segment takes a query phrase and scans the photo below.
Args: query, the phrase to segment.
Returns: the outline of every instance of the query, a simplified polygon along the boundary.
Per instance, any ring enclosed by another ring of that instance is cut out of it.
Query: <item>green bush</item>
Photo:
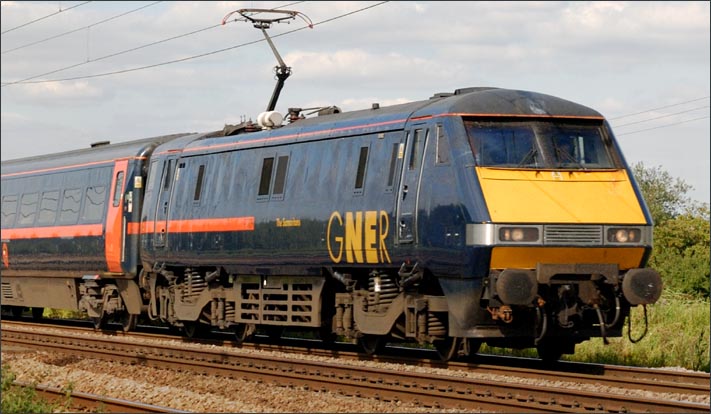
[[[32,388],[24,387],[13,387],[12,384],[15,379],[15,375],[11,372],[7,366],[3,365],[1,370],[2,384],[2,392],[0,412],[5,413],[44,413],[53,412],[59,408],[56,404],[51,404],[40,398],[36,395],[36,391]]]

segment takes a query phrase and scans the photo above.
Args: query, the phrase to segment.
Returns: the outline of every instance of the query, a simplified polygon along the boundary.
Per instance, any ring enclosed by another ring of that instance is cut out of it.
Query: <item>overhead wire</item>
[[[643,114],[682,105],[700,101],[711,98],[709,96],[702,97],[650,109],[633,113],[610,118],[608,120],[620,119]],[[692,108],[687,110],[686,110],[645,119],[618,125],[612,125],[615,129],[652,121],[704,109],[709,108],[709,105]],[[680,121],[632,131],[616,133],[617,136],[628,135],[677,125],[709,118],[708,116],[699,117]]]
[[[75,29],[58,34],[44,39],[33,42],[10,49],[0,52],[0,54],[4,54],[39,44],[55,39],[62,37],[69,34],[94,27],[99,25],[119,18],[155,5],[163,1],[156,1],[154,2],[134,9],[105,19],[80,28]]]
[[[668,124],[658,126],[644,129],[616,134],[616,136],[627,135],[629,135],[641,132],[653,130],[668,127],[686,123],[700,120],[707,119],[711,116],[703,116],[705,117],[700,117]]]
[[[58,14],[81,6],[91,2],[92,1],[85,1],[85,2],[72,6],[66,9],[61,9],[58,11],[42,17],[33,20],[12,28],[4,31],[0,33],[1,36],[9,32],[19,29],[48,18],[54,16]]]
[[[706,96],[694,99],[686,101],[668,105],[656,108],[646,110],[630,114],[623,115],[615,117],[609,118],[607,120],[614,120],[627,117],[638,115],[649,112],[658,111],[656,110],[664,109],[685,104],[705,99],[709,99],[710,96]]]
[[[631,125],[647,122],[654,120],[665,118],[686,113],[696,111],[702,109],[708,108],[711,106],[707,105],[703,106],[694,108],[683,111],[663,115],[655,117],[642,120],[619,125],[614,125],[615,128],[619,128]]]
[[[69,67],[24,79],[19,81],[2,83],[2,87],[18,84],[30,84],[69,81],[102,77],[132,72],[187,61],[212,55],[266,41],[263,39],[259,39],[254,41],[244,43],[200,54],[187,57],[164,62],[127,69],[120,70],[89,75],[85,75],[58,79],[42,80],[33,81],[32,79],[49,74],[70,68]],[[388,1],[383,1],[378,3],[321,21],[313,24],[312,27],[330,22],[388,3]],[[285,36],[309,28],[309,25],[285,32],[270,36],[273,38]],[[188,35],[187,34],[153,43],[155,44],[181,37]],[[198,30],[195,33],[213,28],[212,26],[207,28]],[[136,50],[150,45],[145,45],[131,50]],[[76,67],[87,62],[74,65],[70,67]],[[127,51],[111,55],[113,56],[127,52]],[[107,56],[99,59],[104,59],[111,56]],[[237,21],[237,19],[229,21],[230,22]],[[93,61],[100,60],[95,58]]]
[[[32,76],[16,81],[2,83],[1,87],[17,84],[24,84],[50,82],[54,82],[56,80],[45,80],[33,82],[28,82],[30,80],[56,73],[81,66],[121,55],[159,44],[196,34],[222,26],[223,24],[220,23],[179,35],[163,39],[143,45],[99,57],[82,62]],[[290,3],[275,7],[274,10],[305,2],[303,0]],[[236,19],[228,22],[229,23],[236,21]],[[68,80],[75,80],[73,79],[65,79]]]

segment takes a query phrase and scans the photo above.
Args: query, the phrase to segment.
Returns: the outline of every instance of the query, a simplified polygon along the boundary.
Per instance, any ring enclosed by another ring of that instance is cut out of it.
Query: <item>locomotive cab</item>
[[[532,118],[464,118],[464,124],[475,162],[476,178],[487,206],[489,222],[467,225],[467,241],[470,246],[491,248],[489,273],[484,277],[480,305],[489,315],[481,318],[498,326],[519,323],[533,327],[529,337],[542,355],[556,360],[562,353],[572,353],[575,343],[597,336],[621,336],[622,326],[631,306],[655,303],[661,294],[661,278],[655,270],[643,268],[652,249],[652,223],[641,196],[607,125],[602,118],[592,115],[575,117],[542,115]],[[508,340],[507,327],[501,327],[502,338],[491,342],[516,347],[529,341]],[[516,329],[517,336],[526,329]]]

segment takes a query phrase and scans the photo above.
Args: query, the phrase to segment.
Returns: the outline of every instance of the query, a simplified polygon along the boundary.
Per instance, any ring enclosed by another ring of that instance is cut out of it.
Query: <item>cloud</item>
[[[73,106],[83,106],[89,104],[104,103],[112,99],[113,93],[97,87],[95,83],[90,83],[87,81],[75,81],[73,82],[61,82],[30,84],[19,87],[7,92],[12,99],[19,103],[32,104],[42,106],[55,106],[59,104]]]

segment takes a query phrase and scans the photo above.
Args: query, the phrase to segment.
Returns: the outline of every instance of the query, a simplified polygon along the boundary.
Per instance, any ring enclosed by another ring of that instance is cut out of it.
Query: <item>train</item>
[[[29,308],[38,318],[46,307],[85,312],[98,330],[113,319],[125,330],[135,329],[139,317],[179,329],[190,338],[210,329],[231,332],[238,343],[262,331],[278,339],[284,329],[308,330],[327,342],[339,338],[359,344],[367,355],[381,352],[386,343],[411,342],[433,348],[442,360],[475,354],[482,344],[518,349],[536,348],[541,359],[552,361],[575,351],[575,345],[595,337],[621,337],[632,308],[656,303],[663,289],[660,274],[646,265],[651,253],[653,223],[645,201],[607,120],[595,109],[544,93],[491,87],[469,87],[407,103],[345,112],[332,105],[305,116],[302,108],[289,108],[287,116],[271,110],[251,120],[206,133],[176,134],[118,143],[98,142],[87,148],[2,162],[2,308],[18,316]]]

